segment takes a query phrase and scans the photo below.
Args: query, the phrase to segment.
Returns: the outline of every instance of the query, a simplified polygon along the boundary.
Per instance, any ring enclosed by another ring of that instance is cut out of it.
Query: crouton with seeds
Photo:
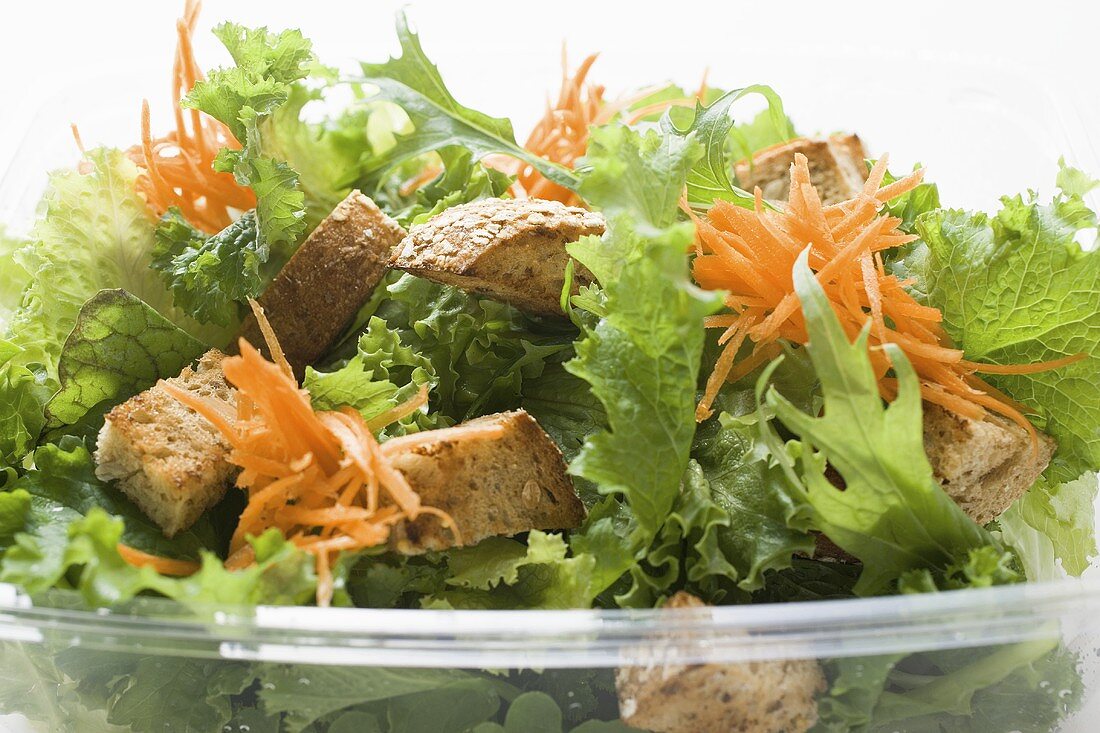
[[[296,375],[300,378],[306,366],[314,363],[330,350],[369,298],[386,271],[392,250],[406,234],[403,228],[379,209],[371,199],[353,190],[307,238],[258,299]],[[265,342],[254,315],[250,314],[242,325],[239,335],[259,349]]]
[[[786,201],[790,186],[790,168],[797,154],[803,154],[807,158],[811,182],[817,190],[824,204],[829,205],[848,200],[861,190],[868,174],[865,159],[866,155],[861,141],[857,135],[834,135],[824,139],[801,138],[766,148],[757,152],[750,161],[740,161],[735,168],[736,176],[741,187],[751,192],[756,187],[760,187],[763,198],[774,201]]]
[[[983,525],[999,516],[1032,486],[1049,463],[1055,447],[1054,441],[1044,434],[1040,436],[1038,455],[1033,454],[1029,433],[1014,423],[998,415],[989,414],[984,421],[965,418],[936,405],[925,402],[923,428],[924,446],[935,477],[948,495],[979,525]]]
[[[811,660],[752,661],[732,664],[678,664],[661,658],[661,642],[657,641],[648,650],[658,655],[650,665],[622,667],[615,672],[622,720],[629,725],[655,733],[805,733],[817,723],[817,696],[826,689],[826,680],[818,662]],[[682,591],[673,596],[664,607],[670,609],[697,609],[707,607],[699,598]]]
[[[177,401],[158,384],[108,411],[99,434],[96,454],[96,475],[102,480],[111,481],[170,537],[188,528],[208,509],[220,501],[239,470],[228,461],[229,445],[209,421]],[[222,373],[221,364],[224,355],[215,349],[202,356],[194,367],[186,367],[179,376],[166,381],[196,394],[232,402],[233,392]]]
[[[560,301],[568,255],[565,246],[585,236],[604,234],[605,222],[601,215],[554,201],[534,199],[508,199],[490,198],[449,208],[423,224],[413,227],[395,253],[391,263],[393,267],[430,280],[451,285],[510,304],[537,315],[562,315]],[[593,280],[587,268],[577,265],[574,275],[574,289]]]
[[[510,536],[535,529],[546,530],[577,528],[587,514],[567,473],[565,461],[557,445],[527,412],[520,410],[477,418],[450,428],[392,439],[383,446],[394,468],[401,472],[424,504],[445,511],[455,522],[464,547],[491,536]],[[454,535],[435,516],[427,515],[396,526],[391,535],[391,546],[402,553],[411,554],[453,547]]]

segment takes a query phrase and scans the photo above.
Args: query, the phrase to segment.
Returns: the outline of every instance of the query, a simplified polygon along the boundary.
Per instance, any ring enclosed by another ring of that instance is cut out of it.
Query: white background
[[[565,0],[542,2],[413,0],[408,9],[427,50],[460,101],[493,114],[512,117],[521,141],[558,79],[560,43],[566,39],[574,58],[598,49],[603,53],[593,75],[613,93],[673,76],[684,85],[693,85],[707,66],[713,83],[728,88],[771,79],[774,68],[791,66],[789,50],[801,51],[805,76],[826,87],[847,70],[834,63],[814,63],[813,49],[843,49],[857,66],[879,79],[891,79],[890,63],[912,66],[919,60],[975,55],[1030,71],[1030,80],[1019,84],[1017,105],[1046,104],[1038,93],[1057,87],[1079,107],[1096,105],[1097,29],[1100,24],[1100,5],[1094,2],[952,2],[932,1],[833,3],[762,0],[723,2],[612,2]],[[154,105],[166,101],[168,72],[174,41],[174,22],[183,1],[116,0],[101,2],[6,2],[0,10],[0,131],[25,128],[43,99],[76,85],[92,92],[103,85],[131,85],[135,119],[142,95],[151,97]],[[226,62],[208,28],[222,18],[275,28],[300,27],[328,63],[382,59],[395,50],[391,19],[400,2],[301,0],[292,2],[208,0],[196,40],[199,59],[205,66]],[[929,147],[951,136],[949,125],[933,118],[920,120]],[[861,123],[836,114],[826,119],[798,120],[803,126],[858,128]],[[913,133],[870,140],[878,151],[919,140]],[[19,141],[16,134],[0,136],[0,167]],[[148,83],[136,84],[119,76],[121,69],[145,75]],[[72,109],[71,120],[78,122],[88,109]],[[1002,148],[989,148],[982,155],[993,158]],[[894,55],[888,63],[879,59],[884,51]],[[969,135],[970,143],[982,144],[981,136]],[[1002,170],[1013,185],[1011,165]],[[1100,119],[1090,118],[1084,126],[1094,128]],[[929,162],[923,150],[910,155]],[[120,99],[117,87],[105,97]],[[1041,151],[1045,162],[1053,148]]]
[[[714,84],[726,88],[783,79],[800,93],[785,97],[803,131],[848,128],[864,133],[876,153],[888,148],[905,163],[924,160],[951,204],[987,206],[998,193],[1048,185],[1060,153],[1100,174],[1100,97],[1096,87],[1100,4],[1093,1],[1002,2],[930,1],[834,3],[763,0],[733,2],[553,0],[544,3],[417,0],[408,10],[429,54],[459,101],[495,115],[512,117],[521,141],[558,83],[561,42],[566,40],[574,60],[594,50],[603,54],[592,75],[613,94],[668,78],[693,87],[706,67]],[[39,118],[37,124],[61,128],[103,112],[98,108],[125,100],[135,125],[142,96],[164,106],[175,38],[174,22],[183,2],[140,0],[89,2],[19,2],[0,5],[0,173],[4,170],[41,105],[51,98],[83,90],[65,117]],[[196,39],[197,54],[204,67],[227,62],[208,29],[222,18],[271,28],[300,27],[325,62],[347,64],[353,59],[380,61],[396,50],[392,19],[399,2],[208,0]],[[15,721],[0,716],[0,730],[21,730]]]

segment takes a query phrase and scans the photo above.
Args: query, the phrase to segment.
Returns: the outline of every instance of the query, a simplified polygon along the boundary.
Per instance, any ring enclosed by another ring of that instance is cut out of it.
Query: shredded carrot
[[[754,209],[746,209],[718,200],[703,219],[685,209],[698,226],[692,275],[703,288],[728,291],[725,302],[731,313],[710,318],[704,326],[724,329],[719,343],[724,345],[697,409],[697,419],[705,420],[712,414],[711,407],[723,383],[743,377],[774,354],[780,339],[803,344],[809,340],[791,275],[795,260],[809,244],[808,261],[849,338],[854,338],[869,323],[870,358],[884,398],[893,399],[898,388],[884,344],[893,342],[906,356],[919,376],[922,398],[963,416],[982,420],[989,410],[1002,414],[1028,431],[1034,452],[1038,446],[1038,433],[1023,413],[1027,410],[977,377],[975,373],[1024,374],[1062,367],[1081,359],[1079,355],[1041,363],[1021,365],[983,364],[964,360],[962,351],[953,347],[942,325],[942,313],[915,300],[896,277],[886,273],[879,253],[917,239],[899,230],[900,219],[879,214],[884,203],[916,187],[924,177],[921,170],[883,187],[888,157],[883,156],[872,169],[863,190],[850,200],[825,207],[810,180],[807,158],[797,154],[793,163],[787,207],[765,208],[758,187]],[[737,361],[746,340],[753,345],[751,352]]]
[[[656,91],[659,87],[647,88],[608,102],[603,86],[586,82],[589,73],[599,54],[590,54],[570,77],[566,50],[562,48],[562,85],[556,102],[547,102],[546,112],[533,129],[523,147],[534,155],[570,168],[587,152],[590,126],[606,124],[638,102]],[[547,179],[531,164],[503,155],[486,157],[487,164],[517,178],[510,192],[517,198],[527,197],[555,200],[574,206],[584,205],[578,195],[564,187]],[[632,111],[626,121],[632,124],[649,115],[659,113],[673,106],[693,106],[696,101],[693,97],[660,101]],[[701,98],[706,92],[706,74],[695,96]]]
[[[200,567],[199,562],[167,558],[147,553],[122,543],[117,543],[117,550],[124,561],[135,567],[151,567],[162,575],[177,576],[188,576],[198,571]]]
[[[231,446],[229,461],[242,468],[236,485],[247,493],[248,501],[232,538],[226,568],[245,568],[256,561],[248,539],[276,527],[289,541],[315,556],[318,579],[317,604],[329,606],[335,588],[332,570],[335,554],[385,544],[395,523],[425,515],[434,516],[462,542],[451,516],[438,509],[421,505],[419,497],[402,474],[389,463],[393,450],[384,450],[361,415],[356,410],[315,411],[308,394],[295,380],[260,306],[251,304],[274,361],[269,361],[243,338],[239,344],[239,356],[227,357],[222,364],[224,374],[235,389],[234,403],[197,395],[166,382],[159,383],[171,396],[210,420]],[[423,391],[372,422],[395,420],[421,407],[428,396]]]
[[[199,0],[186,0],[184,16],[177,21],[177,41],[172,78],[172,93],[175,129],[160,137],[153,137],[148,101],[143,102],[141,114],[141,142],[126,153],[141,169],[135,185],[152,213],[159,217],[171,207],[178,207],[186,220],[200,230],[212,235],[227,226],[235,219],[235,213],[253,208],[257,200],[250,189],[237,183],[231,174],[213,171],[213,160],[222,148],[240,149],[240,144],[226,126],[198,110],[183,111],[179,101],[204,77],[193,56],[192,37],[201,7]]]

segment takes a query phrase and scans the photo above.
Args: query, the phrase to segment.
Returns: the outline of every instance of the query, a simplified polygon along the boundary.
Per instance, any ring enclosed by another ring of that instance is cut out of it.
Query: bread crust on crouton
[[[811,180],[826,206],[850,199],[860,190],[868,175],[863,144],[857,135],[834,135],[824,139],[801,138],[766,148],[757,152],[750,161],[741,161],[734,167],[740,186],[750,191],[759,186],[765,200],[786,201],[790,184],[790,168],[797,153],[807,157]]]
[[[753,661],[734,664],[667,664],[655,659],[653,665],[622,667],[615,672],[622,720],[629,725],[658,733],[805,733],[817,722],[817,696],[827,687],[824,675],[816,660]],[[664,606],[671,609],[703,608],[706,604],[691,594],[679,591]]]
[[[379,209],[372,200],[358,191],[353,191],[315,229],[276,276],[270,285],[258,299],[290,363],[300,379],[306,366],[315,362],[332,347],[368,299],[386,271],[391,252],[405,235],[404,229]],[[239,335],[266,353],[265,343],[254,316],[250,314],[242,324]]]
[[[207,510],[221,499],[239,470],[228,461],[229,446],[212,424],[156,385],[115,407],[107,414],[98,438],[95,456],[97,478],[111,481],[170,537],[188,528]],[[194,368],[187,366],[179,376],[166,380],[176,386],[200,395],[232,400],[232,392],[223,375],[221,365],[224,355],[215,349],[201,356]]]
[[[986,420],[979,421],[959,416],[936,405],[925,402],[923,428],[924,446],[935,477],[945,491],[977,523],[983,525],[1000,515],[1031,487],[1049,463],[1055,447],[1054,441],[1044,434],[1040,436],[1038,456],[1033,455],[1029,434],[1019,426],[1000,416],[989,413]]]
[[[508,303],[529,312],[541,315],[562,315],[560,299],[568,259],[566,245],[588,235],[603,235],[606,223],[601,215],[554,201],[535,199],[493,199],[480,200],[449,208],[423,224],[413,227],[395,252],[391,264],[394,268]],[[592,281],[592,274],[582,266],[577,266],[574,273],[574,288]]]
[[[581,525],[587,513],[575,491],[559,448],[527,412],[519,410],[481,417],[439,433],[440,438],[422,441],[432,433],[421,434],[391,457],[392,465],[405,476],[423,504],[444,510],[455,520],[463,545],[472,545],[490,536],[509,536],[535,529],[543,530],[572,528]],[[395,526],[389,544],[400,553],[413,554],[455,546],[454,535],[442,526],[437,517],[429,515]],[[487,425],[500,425],[503,429],[503,436],[489,439],[478,428]]]

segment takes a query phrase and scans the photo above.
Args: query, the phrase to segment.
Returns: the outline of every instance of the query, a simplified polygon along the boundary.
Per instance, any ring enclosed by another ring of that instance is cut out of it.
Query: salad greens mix
[[[0,230],[0,578],[48,601],[98,608],[165,596],[200,614],[211,605],[310,604],[319,590],[314,557],[273,529],[250,539],[256,562],[241,570],[223,564],[244,499],[233,491],[194,525],[170,539],[94,467],[95,442],[107,410],[185,368],[210,347],[225,347],[257,297],[318,223],[354,188],[407,227],[474,199],[524,195],[515,179],[540,180],[564,200],[603,213],[607,232],[571,243],[561,319],[533,316],[478,294],[399,272],[388,274],[331,353],[308,369],[302,383],[319,411],[350,407],[369,419],[427,390],[428,405],[379,431],[381,441],[522,406],[561,448],[588,518],[577,530],[490,538],[472,546],[408,557],[379,548],[342,555],[334,566],[336,606],[452,609],[651,608],[684,591],[710,604],[774,603],[975,588],[1080,575],[1096,552],[1092,509],[1100,466],[1100,252],[1083,244],[1099,223],[1084,198],[1099,182],[1062,163],[1052,200],[1033,192],[1005,197],[995,214],[943,208],[935,185],[923,182],[882,203],[906,241],[867,260],[923,307],[941,313],[945,347],[961,350],[968,362],[1005,366],[1057,362],[1057,368],[990,372],[991,391],[1057,444],[1053,458],[1033,486],[993,521],[979,525],[941,486],[925,453],[926,374],[901,339],[877,341],[872,304],[858,309],[862,331],[849,328],[810,245],[783,277],[802,338],[786,332],[745,372],[714,382],[729,341],[707,326],[737,316],[737,293],[704,287],[693,269],[698,231],[724,210],[760,216],[784,203],[756,201],[733,164],[797,136],[777,94],[766,86],[691,94],[672,86],[611,102],[588,90],[595,113],[575,136],[581,155],[554,157],[534,142],[519,145],[510,122],[466,107],[453,97],[401,14],[396,24],[401,56],[348,73],[323,65],[302,33],[222,24],[214,30],[234,61],[183,90],[182,109],[226,130],[200,158],[251,204],[225,220],[200,218],[184,193],[150,191],[142,150],[88,149],[77,169],[53,172],[36,222],[28,231]],[[47,730],[608,732],[634,730],[620,721],[613,670],[480,671],[323,667],[144,656],[9,642],[2,646],[0,710],[38,712]],[[1073,653],[1055,640],[998,647],[826,660],[814,731],[1046,731],[1081,702],[1082,687]],[[157,557],[199,563],[198,571],[180,578],[127,560],[119,544]],[[740,122],[730,108],[745,95],[763,96],[767,110]],[[321,117],[305,110],[349,89],[350,105]],[[729,360],[756,358],[750,332]],[[711,385],[711,418],[697,422],[697,406]],[[593,278],[570,297],[573,275],[583,267]],[[178,197],[154,218],[149,203],[161,195]],[[898,315],[883,327],[903,330]]]

